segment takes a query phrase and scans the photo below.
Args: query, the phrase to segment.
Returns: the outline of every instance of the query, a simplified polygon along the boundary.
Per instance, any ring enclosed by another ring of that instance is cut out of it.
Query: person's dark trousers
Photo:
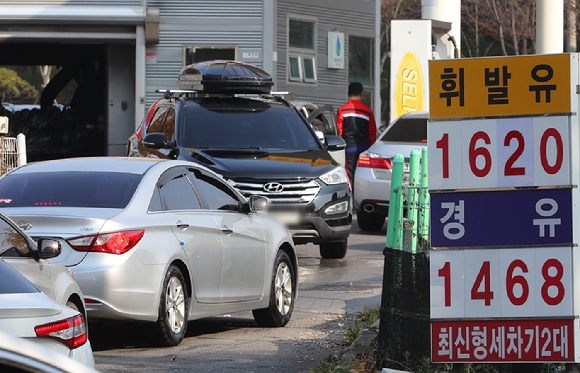
[[[346,152],[345,154],[346,168],[351,185],[351,188],[354,188],[354,177],[357,164],[359,156],[362,152]]]

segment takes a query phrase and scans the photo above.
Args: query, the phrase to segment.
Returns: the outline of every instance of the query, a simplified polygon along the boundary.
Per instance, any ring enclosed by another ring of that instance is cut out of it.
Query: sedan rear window
[[[29,207],[33,206],[40,207],[80,207],[103,208],[125,208],[131,199],[143,175],[123,173],[101,172],[51,172],[46,173],[8,174],[0,180],[0,207]]]
[[[30,293],[39,293],[40,291],[29,281],[19,272],[4,261],[0,260],[0,277],[3,281],[0,281],[0,294],[7,294]]]
[[[381,141],[398,142],[407,142],[426,143],[427,139],[427,118],[401,118],[393,123],[387,130],[380,139]]]

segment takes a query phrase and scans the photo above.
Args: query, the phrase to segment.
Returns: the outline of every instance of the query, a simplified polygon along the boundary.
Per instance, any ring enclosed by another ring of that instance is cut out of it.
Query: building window
[[[293,54],[295,55],[289,55],[289,80],[294,81],[303,81],[302,64],[302,59],[300,55]]]
[[[357,81],[366,86],[371,85],[373,81],[372,76],[374,58],[373,53],[373,39],[353,36],[349,36],[348,55],[349,61],[348,65],[349,73],[349,81]]]
[[[289,19],[288,24],[288,79],[293,82],[316,83],[317,79],[316,68],[316,50],[315,46],[316,36],[316,22],[313,20],[307,20]]]
[[[198,62],[221,59],[228,60],[237,60],[237,48],[234,46],[183,46],[183,66]]]
[[[367,105],[372,108],[374,86],[373,73],[374,55],[373,50],[374,40],[370,38],[361,37],[349,35],[348,52],[348,64],[349,82],[360,82],[364,88],[362,100]]]

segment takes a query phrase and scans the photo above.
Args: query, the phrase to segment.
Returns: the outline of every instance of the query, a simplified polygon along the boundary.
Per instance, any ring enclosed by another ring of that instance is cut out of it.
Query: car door
[[[206,171],[191,168],[189,175],[196,189],[202,196],[218,226],[221,230],[220,241],[222,246],[221,293],[221,302],[236,302],[262,299],[266,269],[266,246],[263,229],[256,216],[252,213],[241,213],[241,200],[234,190],[221,179]]]
[[[203,209],[186,175],[187,169],[183,167],[177,167],[169,170],[160,178],[156,192],[159,192],[162,208],[172,226],[173,232],[181,244],[187,257],[192,279],[195,299],[200,303],[217,303],[221,300],[220,287],[222,268],[222,247],[220,239],[222,232],[207,209]]]
[[[338,132],[336,124],[336,115],[332,105],[325,105],[321,107],[318,107],[314,105],[306,106],[306,110],[308,111],[307,121],[317,130],[322,131],[326,135],[338,135]]]

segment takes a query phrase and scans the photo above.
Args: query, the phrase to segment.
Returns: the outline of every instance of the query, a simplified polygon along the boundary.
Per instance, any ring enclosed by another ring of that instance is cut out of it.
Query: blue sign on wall
[[[572,212],[571,189],[527,189],[522,190],[470,192],[438,193],[431,194],[431,246],[435,248],[440,247],[464,247],[538,245],[566,245],[572,243]]]

